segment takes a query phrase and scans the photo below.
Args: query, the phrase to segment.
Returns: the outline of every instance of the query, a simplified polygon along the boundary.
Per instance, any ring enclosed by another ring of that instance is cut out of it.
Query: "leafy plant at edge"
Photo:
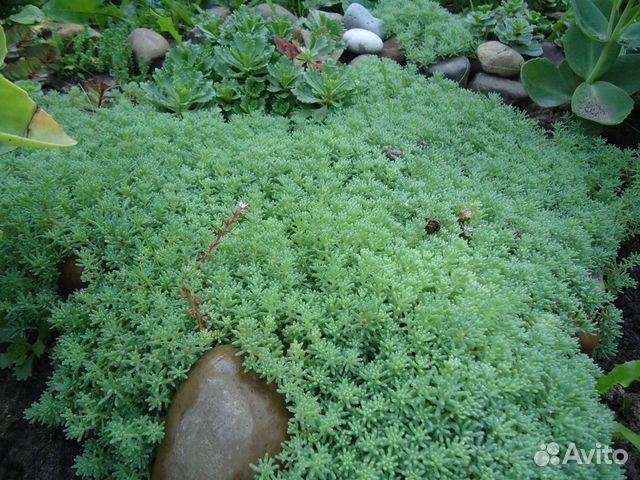
[[[640,7],[635,0],[629,0],[622,10],[623,0],[573,0],[573,8],[576,20],[564,37],[566,60],[558,66],[545,59],[536,59],[526,62],[522,68],[522,80],[528,94],[539,106],[552,107],[570,104],[573,112],[582,119],[602,125],[613,125],[621,123],[627,117],[634,107],[633,95],[640,90],[640,54],[624,54],[625,48],[640,48]]]

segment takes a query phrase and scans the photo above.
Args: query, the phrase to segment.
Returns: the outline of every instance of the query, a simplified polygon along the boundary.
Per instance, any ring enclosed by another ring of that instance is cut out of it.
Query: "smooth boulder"
[[[520,104],[528,100],[528,96],[521,82],[483,73],[478,73],[473,80],[469,88],[473,90],[484,94],[495,93],[499,94],[507,104],[515,105]]]
[[[285,8],[280,5],[276,4],[271,5],[268,3],[262,3],[254,7],[254,10],[260,13],[263,17],[269,18],[274,15],[287,17],[293,20],[297,19],[296,15],[295,15]]]
[[[351,3],[344,13],[344,24],[346,29],[362,29],[367,30],[377,35],[378,37],[383,38],[383,24],[382,20],[373,16],[365,7],[358,3]]]
[[[212,349],[194,366],[185,382],[180,386],[168,413],[165,430],[165,437],[158,453],[153,472],[152,480],[251,480],[255,475],[249,464],[256,464],[266,453],[272,458],[282,450],[281,444],[288,439],[287,428],[291,416],[286,408],[285,399],[278,393],[274,384],[268,384],[253,372],[245,373],[242,364],[242,357],[238,356],[239,349],[225,345]]]
[[[510,47],[499,42],[495,41],[489,41],[480,45],[477,50],[477,56],[484,72],[490,73],[504,77],[512,77],[519,74],[524,61],[522,55]]]
[[[137,28],[129,35],[129,41],[131,45],[138,62],[143,63],[147,65],[151,65],[164,57],[170,48],[169,42],[160,34],[152,30],[145,28]]]
[[[367,30],[355,28],[346,31],[343,36],[343,38],[347,45],[347,50],[353,53],[361,54],[368,53],[378,53],[382,51],[383,47],[383,40],[377,35]]]
[[[469,72],[471,69],[471,64],[468,58],[464,56],[459,56],[440,61],[428,68],[427,74],[432,75],[438,73],[442,73],[444,77],[456,82],[465,87],[468,79]]]

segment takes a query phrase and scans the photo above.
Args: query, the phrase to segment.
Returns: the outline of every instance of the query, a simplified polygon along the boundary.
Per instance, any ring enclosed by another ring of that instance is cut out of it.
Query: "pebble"
[[[464,56],[459,56],[440,61],[428,68],[427,74],[432,75],[439,72],[443,74],[445,78],[447,78],[458,83],[462,86],[466,86],[470,69],[471,69],[471,64],[468,58]]]
[[[383,47],[383,40],[377,35],[367,30],[356,28],[348,30],[344,33],[343,38],[347,44],[347,50],[354,53],[378,53],[382,51]]]
[[[469,88],[472,90],[480,92],[484,94],[497,93],[501,95],[505,103],[513,105],[520,104],[527,100],[528,96],[521,82],[516,80],[512,80],[484,73],[478,73],[473,80]]]
[[[159,449],[152,476],[154,480],[252,480],[256,476],[249,464],[256,464],[266,453],[272,458],[281,452],[282,443],[288,439],[288,423],[291,417],[287,410],[284,397],[277,392],[275,384],[269,384],[252,372],[244,373],[242,357],[237,356],[239,349],[225,344],[211,350],[193,367],[187,378],[179,388],[167,415],[164,441]]]
[[[129,40],[138,61],[150,65],[156,61],[164,58],[170,47],[169,42],[160,34],[152,30],[145,28],[137,28],[129,35]]]
[[[365,7],[358,3],[351,3],[344,13],[344,24],[346,29],[362,29],[367,30],[377,35],[378,37],[383,38],[383,24],[382,20],[373,16]]]
[[[520,53],[508,46],[496,41],[489,41],[480,45],[477,50],[477,55],[483,70],[488,73],[494,74],[503,77],[512,77],[518,75],[525,60]]]

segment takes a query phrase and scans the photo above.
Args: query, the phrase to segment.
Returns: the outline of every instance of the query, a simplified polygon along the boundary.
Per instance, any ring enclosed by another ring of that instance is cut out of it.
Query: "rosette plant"
[[[558,66],[544,58],[527,61],[522,68],[522,78],[526,91],[537,104],[544,107],[552,107],[570,104],[573,112],[581,118],[604,125],[613,125],[621,123],[635,107],[632,95],[640,91],[640,54],[626,54],[627,50],[640,47],[640,6],[637,0],[572,0],[575,21],[568,30],[564,39],[566,60]]]

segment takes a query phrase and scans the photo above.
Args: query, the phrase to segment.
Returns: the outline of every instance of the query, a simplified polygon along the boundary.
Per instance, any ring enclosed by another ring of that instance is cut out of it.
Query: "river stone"
[[[75,256],[68,256],[59,267],[59,288],[60,292],[65,298],[77,291],[85,288],[89,285],[81,279],[85,269],[82,266],[78,265],[79,257]]]
[[[64,24],[60,24],[56,26],[56,30],[63,40],[67,40],[74,37],[85,29],[84,25],[73,23],[68,23]]]
[[[478,58],[484,71],[490,73],[498,75],[502,77],[512,77],[519,74],[524,61],[522,55],[510,47],[499,42],[495,41],[490,41],[482,44],[478,47],[477,52]]]
[[[320,10],[314,10],[309,13],[309,14],[307,18],[311,21],[314,15],[317,15],[321,17],[326,17],[330,19],[338,21],[343,22],[343,18],[344,18],[342,14],[335,12],[328,12]]]
[[[288,17],[293,20],[297,19],[296,15],[295,15],[285,8],[280,5],[273,4],[273,10],[271,5],[267,3],[264,3],[257,5],[253,8],[257,11],[263,16],[269,18],[275,13],[276,16],[283,16]]]
[[[439,72],[449,79],[459,83],[462,86],[466,86],[468,76],[471,66],[469,59],[464,56],[459,56],[443,60],[442,60],[433,65],[427,70],[427,74],[432,75]]]
[[[363,6],[358,3],[351,3],[344,14],[344,24],[346,29],[362,29],[367,30],[375,34],[382,39],[383,35],[383,25],[382,20],[375,17]]]
[[[349,63],[350,66],[354,66],[369,58],[380,58],[376,55],[370,54],[361,54],[352,59]]]
[[[145,28],[137,28],[129,35],[129,40],[136,57],[139,62],[149,65],[153,64],[157,60],[162,59],[166,54],[170,47],[169,42],[160,34],[152,30]]]
[[[377,35],[367,30],[355,28],[346,31],[343,36],[343,38],[346,42],[348,51],[359,54],[366,53],[377,53],[382,51],[383,47],[383,40]]]
[[[528,96],[521,82],[483,73],[478,73],[473,80],[469,88],[472,90],[480,92],[484,94],[497,93],[502,96],[505,103],[513,105],[520,104],[527,100]]]
[[[242,357],[237,356],[238,349],[224,344],[209,351],[192,369],[187,378],[179,388],[167,416],[164,440],[159,450],[153,472],[152,480],[252,480],[256,475],[250,468],[250,464],[256,464],[267,452],[271,458],[280,453],[282,443],[288,439],[287,428],[291,416],[287,410],[284,398],[277,392],[274,384],[269,385],[253,372],[245,373],[242,364]]]
[[[402,65],[406,64],[406,55],[404,51],[400,46],[397,36],[394,36],[383,42],[383,48],[379,55],[382,57],[389,58],[393,60]]]
[[[213,17],[214,16],[218,16],[222,18],[227,18],[231,13],[230,9],[224,6],[214,6],[205,10],[207,14],[208,15]]]

